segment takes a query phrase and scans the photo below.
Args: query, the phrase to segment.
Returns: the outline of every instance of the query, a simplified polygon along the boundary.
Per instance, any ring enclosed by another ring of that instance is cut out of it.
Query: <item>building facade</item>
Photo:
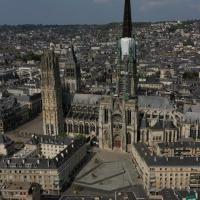
[[[186,189],[184,188],[199,189],[200,185],[199,179],[200,175],[200,169],[199,165],[200,161],[199,156],[178,156],[172,155],[168,157],[163,156],[154,154],[145,144],[139,143],[133,145],[132,152],[134,156],[134,161],[137,167],[139,173],[143,181],[144,187],[150,195],[155,195],[165,188],[171,188]]]
[[[3,98],[0,101],[0,133],[5,133],[8,131],[12,130],[20,125],[24,124],[26,122],[30,119],[28,105],[24,105],[18,102],[16,98],[12,96],[11,97]]]
[[[50,158],[48,155],[51,151],[49,148],[48,154],[46,149],[41,151],[47,153],[42,156],[40,148],[37,154],[38,155],[30,156],[27,154],[22,157],[6,157],[0,160],[0,185],[2,185],[6,182],[22,182],[39,183],[44,191],[44,193],[51,194],[60,194],[61,189],[69,184],[75,172],[80,166],[84,160],[86,156],[87,152],[87,145],[84,140],[80,139],[69,140],[67,147],[63,150],[57,153],[55,157]],[[49,136],[50,143],[56,145],[60,146],[60,144],[53,143],[58,140],[53,137]],[[45,142],[36,145],[39,149]],[[35,138],[31,141],[39,140]]]
[[[41,198],[41,189],[40,185],[36,183],[22,182],[5,182],[1,189],[1,194],[3,199],[6,200],[40,200]]]

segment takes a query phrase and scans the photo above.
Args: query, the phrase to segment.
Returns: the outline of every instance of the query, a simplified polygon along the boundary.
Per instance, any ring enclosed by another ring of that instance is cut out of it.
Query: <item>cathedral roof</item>
[[[200,105],[189,105],[185,104],[184,106],[184,110],[185,114],[187,112],[196,112],[200,113]]]
[[[143,118],[140,125],[140,129],[144,129],[149,127],[149,125],[146,118],[144,116]]]
[[[159,120],[158,120],[155,125],[151,127],[151,129],[158,130],[163,130],[164,129],[164,125],[163,121]]]
[[[164,127],[165,125],[165,129],[176,129],[176,127],[172,121],[170,120],[167,120],[163,123],[165,123]]]
[[[198,121],[199,123],[200,121],[200,112],[186,112],[184,115],[184,119],[185,121],[193,123]]]
[[[101,98],[101,95],[87,94],[74,94],[74,96],[72,96],[72,104],[76,104],[89,105],[97,105],[99,102]]]
[[[155,96],[138,96],[138,106],[142,108],[153,109],[174,110],[174,106],[173,104],[169,99],[165,97]],[[87,105],[94,106],[98,106],[99,103],[102,98],[108,103],[110,102],[110,96],[105,96],[93,94],[79,94],[77,93],[70,96],[70,100],[72,105],[82,105],[89,106]]]
[[[158,120],[155,125],[150,128],[156,130],[161,130],[165,129],[169,130],[170,129],[176,129],[176,128],[171,120]]]
[[[138,106],[141,107],[151,108],[156,109],[156,108],[163,109],[172,110],[174,108],[172,103],[169,99],[165,97],[155,96],[139,96],[138,99]]]

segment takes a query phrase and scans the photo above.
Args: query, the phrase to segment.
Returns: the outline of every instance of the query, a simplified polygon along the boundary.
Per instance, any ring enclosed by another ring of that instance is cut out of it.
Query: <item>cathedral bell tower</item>
[[[42,58],[41,70],[42,82],[41,86],[42,96],[42,101],[43,123],[43,130],[45,135],[57,136],[58,135],[63,133],[64,129],[64,124],[62,102],[62,90],[60,76],[58,59],[52,50],[47,50]]]
[[[68,93],[72,93],[72,94],[81,92],[80,91],[81,84],[81,80],[80,65],[78,62],[75,54],[74,47],[72,46],[68,49],[67,54],[67,59],[65,69],[65,73],[63,82],[65,89]]]

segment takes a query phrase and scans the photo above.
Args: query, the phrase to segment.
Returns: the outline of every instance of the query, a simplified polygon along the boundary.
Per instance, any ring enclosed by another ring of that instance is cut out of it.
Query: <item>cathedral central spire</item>
[[[127,37],[130,38],[132,37],[132,25],[131,10],[131,5],[130,0],[125,0],[124,13],[123,29],[123,33],[122,37],[125,38]]]

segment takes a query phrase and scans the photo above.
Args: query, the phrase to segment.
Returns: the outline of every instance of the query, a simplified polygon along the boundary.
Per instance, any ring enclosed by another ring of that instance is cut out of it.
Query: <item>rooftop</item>
[[[40,143],[41,144],[45,144],[60,145],[70,145],[72,143],[73,139],[69,137],[52,136],[46,135],[32,135],[32,138],[26,143],[29,144],[35,144],[35,145]]]
[[[134,146],[136,150],[139,154],[141,158],[145,161],[148,166],[157,167],[190,167],[192,168],[199,167],[200,163],[200,157],[178,157],[180,158],[174,157],[161,157],[151,153],[147,146],[146,145],[142,143],[137,143],[139,144],[134,144]]]
[[[185,148],[189,147],[194,148],[200,148],[200,142],[188,141],[177,141],[179,142],[165,143],[158,143],[159,148]]]
[[[35,158],[27,157],[29,158],[7,158],[3,157],[0,161],[0,168],[3,169],[15,168],[28,169],[56,169],[58,168],[70,158],[71,158],[72,155],[84,145],[86,144],[86,141],[82,139],[77,139],[79,138],[72,140],[70,144],[62,151],[55,157],[53,159]]]
[[[76,94],[70,98],[72,98],[72,104],[77,104],[92,105],[97,105],[99,102],[101,98],[101,95],[89,94]]]
[[[173,110],[174,106],[170,101],[169,99],[165,97],[155,96],[138,96],[138,103],[139,107],[149,108],[153,108],[155,109],[157,108],[162,109],[166,109]]]

